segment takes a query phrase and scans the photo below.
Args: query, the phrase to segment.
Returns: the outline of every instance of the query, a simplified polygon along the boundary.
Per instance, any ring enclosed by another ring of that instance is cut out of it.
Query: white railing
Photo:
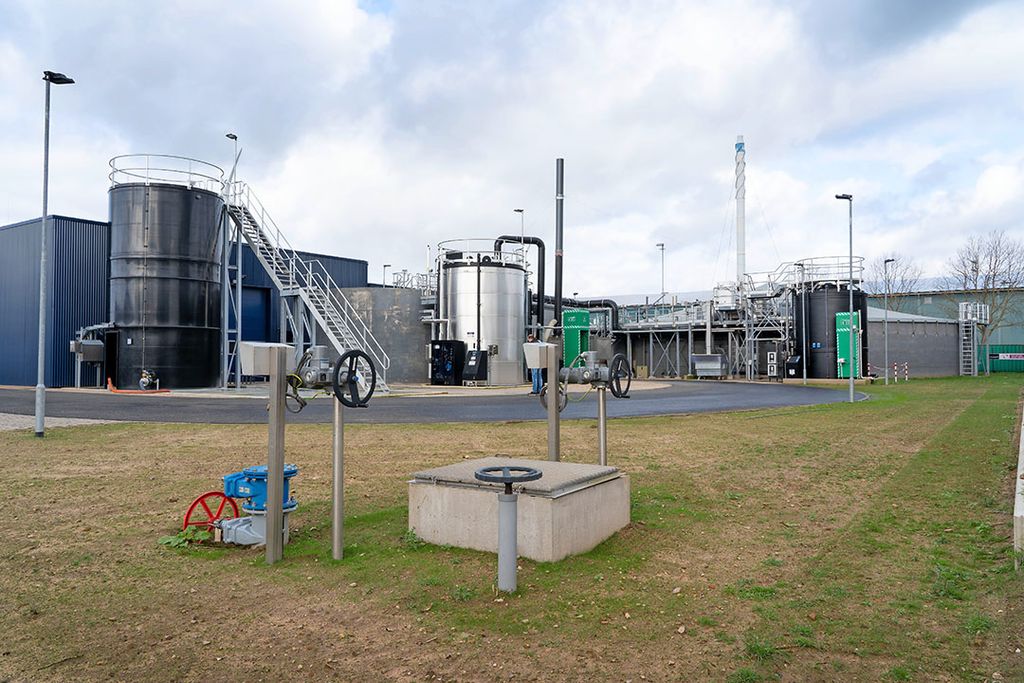
[[[988,325],[990,321],[990,309],[989,305],[975,302],[961,302],[959,305],[959,321],[972,322],[984,325]]]
[[[494,250],[495,239],[479,238],[463,238],[443,241],[438,244],[438,259],[447,262],[452,262],[474,264],[478,262],[498,262],[506,264],[512,264],[527,268],[526,250],[522,247],[507,251],[502,250],[498,251]],[[519,244],[509,242],[507,244]]]
[[[382,370],[382,376],[386,377],[386,372],[390,365],[390,358],[362,320],[357,311],[340,291],[330,274],[318,259],[305,260],[300,257],[248,185],[240,180],[228,184],[225,194],[225,199],[229,205],[243,206],[257,223],[257,227],[269,241],[275,257],[283,260],[282,265],[291,278],[290,285],[313,290],[330,305],[322,314],[325,319],[322,323],[328,323],[327,316],[333,309],[342,320],[330,322],[340,323],[354,338],[360,349],[371,355]],[[331,334],[331,330],[324,330]]]
[[[825,256],[807,258],[792,262],[785,262],[772,271],[747,274],[745,286],[747,295],[773,294],[782,290],[803,283],[826,282],[845,283],[850,280],[851,257],[847,256]],[[863,280],[864,258],[855,255],[852,259],[853,269],[853,282],[858,283]]]
[[[112,186],[133,183],[164,183],[202,189],[220,194],[224,188],[224,171],[216,165],[196,159],[172,155],[140,154],[116,156],[109,161],[111,171],[108,176]]]

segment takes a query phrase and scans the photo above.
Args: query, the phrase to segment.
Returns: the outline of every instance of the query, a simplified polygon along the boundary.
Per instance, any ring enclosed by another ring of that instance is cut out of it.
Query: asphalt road
[[[608,417],[627,417],[728,411],[759,408],[812,405],[840,402],[846,399],[846,390],[788,385],[701,381],[697,382],[669,382],[668,388],[635,391],[629,399],[608,398]],[[156,395],[126,395],[48,391],[47,396],[47,416],[59,417],[154,422],[197,423],[260,423],[266,420],[266,401],[261,399]],[[367,409],[345,409],[346,423],[424,423],[545,420],[546,414],[538,400],[525,392],[520,395],[433,396],[401,396],[374,398]],[[33,390],[0,389],[0,413],[34,414]],[[288,421],[308,423],[330,423],[332,409],[330,399],[313,400],[300,414],[287,414]],[[571,402],[562,414],[563,419],[596,418],[596,391],[581,402]]]

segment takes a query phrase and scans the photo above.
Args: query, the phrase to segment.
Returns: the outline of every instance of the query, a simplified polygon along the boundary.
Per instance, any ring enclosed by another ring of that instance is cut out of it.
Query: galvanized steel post
[[[599,458],[599,465],[603,466],[607,465],[607,386],[600,386],[598,389],[598,436]]]
[[[333,418],[333,462],[332,485],[332,557],[336,560],[343,560],[344,534],[344,473],[344,406],[335,396]]]
[[[287,347],[271,348],[271,376],[269,420],[266,517],[266,562],[271,565],[283,558],[283,506],[284,484],[285,418],[286,385],[289,360]]]
[[[517,501],[518,495],[514,493],[503,493],[498,496],[499,503],[498,558],[498,590],[505,592],[515,592],[517,588]],[[511,489],[507,485],[506,490]]]

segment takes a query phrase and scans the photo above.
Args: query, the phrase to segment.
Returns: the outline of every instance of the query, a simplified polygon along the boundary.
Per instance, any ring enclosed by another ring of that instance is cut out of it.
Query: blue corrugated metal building
[[[50,216],[47,222],[48,244],[48,283],[46,378],[46,386],[68,386],[74,383],[74,359],[69,350],[69,342],[80,327],[104,321],[108,311],[109,223],[59,216]],[[40,239],[40,219],[0,227],[0,350],[0,384],[35,386],[37,371]]]
[[[80,328],[109,321],[109,223],[62,216],[50,216],[48,220],[48,253],[49,301],[47,323],[46,383],[48,387],[74,386],[74,358],[69,349],[69,343]],[[36,382],[39,286],[40,219],[35,219],[0,227],[0,350],[0,385],[34,386]],[[242,298],[242,331],[244,340],[275,341],[279,338],[280,298],[269,277],[247,245],[243,245],[242,262],[243,293]],[[303,259],[319,259],[339,287],[367,287],[367,261],[298,252]],[[92,382],[87,372],[82,382]]]

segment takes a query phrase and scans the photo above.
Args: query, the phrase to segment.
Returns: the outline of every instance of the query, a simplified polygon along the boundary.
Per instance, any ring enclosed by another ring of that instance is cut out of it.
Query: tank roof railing
[[[746,274],[745,290],[748,295],[777,296],[787,288],[798,286],[802,283],[823,283],[832,282],[843,284],[850,280],[850,256],[821,256],[801,259],[779,265],[774,271],[751,273]],[[853,256],[853,281],[856,285],[863,280],[864,264],[864,257]]]
[[[224,189],[224,171],[216,165],[196,159],[173,155],[152,154],[118,155],[109,161],[111,171],[108,176],[112,187],[126,184],[139,183],[143,184],[162,183],[201,189],[221,194]]]
[[[450,262],[470,264],[493,262],[516,265],[528,269],[528,263],[525,249],[519,248],[507,250],[494,251],[495,238],[463,238],[443,241],[438,243],[438,258]]]

